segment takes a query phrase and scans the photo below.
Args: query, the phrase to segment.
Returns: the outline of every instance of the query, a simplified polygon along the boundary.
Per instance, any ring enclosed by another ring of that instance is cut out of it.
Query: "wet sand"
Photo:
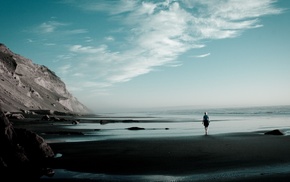
[[[53,177],[43,177],[39,181],[209,181],[290,181],[290,136],[282,136],[264,135],[257,132],[251,132],[249,133],[234,133],[202,136],[164,137],[115,139],[97,141],[75,142],[59,142],[49,143],[55,153],[59,153],[63,156],[55,159],[50,163],[51,168],[55,169],[56,173]],[[57,126],[53,126],[49,125],[43,128],[47,131],[55,131]],[[37,132],[41,132],[41,128],[34,128]]]
[[[52,168],[57,169],[63,169],[80,172],[122,176],[141,175],[140,180],[145,176],[152,176],[156,175],[167,176],[172,176],[172,180],[176,176],[180,177],[179,181],[199,181],[203,174],[208,176],[203,179],[210,179],[216,181],[234,180],[239,181],[244,181],[252,179],[259,179],[268,180],[272,177],[276,181],[281,178],[290,180],[290,169],[277,170],[274,166],[286,166],[290,167],[290,144],[288,136],[270,136],[251,134],[230,134],[228,135],[189,137],[178,137],[135,139],[127,139],[86,142],[50,143],[50,145],[56,153],[60,153],[64,156],[55,159],[52,164]],[[253,175],[253,169],[260,168]],[[114,181],[114,177],[110,176],[110,181]],[[273,165],[273,171],[269,170]],[[121,181],[120,177],[115,181]],[[66,179],[70,179],[68,175]]]

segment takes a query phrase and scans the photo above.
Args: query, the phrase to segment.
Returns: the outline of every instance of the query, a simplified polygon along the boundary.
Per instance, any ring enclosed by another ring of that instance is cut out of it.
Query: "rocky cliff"
[[[66,88],[65,83],[53,72],[43,65],[39,65],[26,58],[14,53],[3,44],[0,43],[0,105],[3,111],[17,112],[18,111],[41,111],[48,110],[54,112],[54,111],[68,113],[89,114],[90,112],[88,108],[77,100]]]

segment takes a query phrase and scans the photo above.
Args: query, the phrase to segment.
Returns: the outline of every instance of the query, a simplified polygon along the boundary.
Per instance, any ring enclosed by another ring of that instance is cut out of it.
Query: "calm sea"
[[[63,140],[67,142],[72,141],[85,141],[100,140],[124,138],[151,137],[185,136],[191,136],[204,135],[204,128],[201,121],[205,111],[207,111],[211,121],[209,127],[209,135],[213,135],[244,132],[254,132],[262,134],[267,131],[275,129],[279,129],[287,135],[290,135],[290,105],[288,106],[246,107],[240,108],[216,108],[198,109],[188,108],[162,109],[150,111],[142,111],[126,113],[108,113],[98,114],[96,117],[86,118],[81,117],[78,125],[59,125],[65,129],[75,129],[76,131],[80,129],[84,130],[84,136],[61,136],[53,139],[57,140]],[[99,122],[100,120],[107,121],[114,121],[113,123],[101,124]],[[141,130],[127,130],[132,127],[138,127],[143,129]],[[90,121],[89,123],[83,122],[87,120]]]

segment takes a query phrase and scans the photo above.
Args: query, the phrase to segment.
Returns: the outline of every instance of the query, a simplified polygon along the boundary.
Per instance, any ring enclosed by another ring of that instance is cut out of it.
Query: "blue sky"
[[[0,5],[0,17],[1,21],[0,40],[13,51],[32,60],[36,64],[44,65],[53,71],[66,83],[68,90],[84,104],[96,112],[106,112],[130,109],[181,106],[212,107],[275,105],[290,105],[290,99],[290,1],[284,0],[279,1],[267,0],[187,0],[173,1],[89,0],[32,0],[28,1],[16,0],[1,0]]]

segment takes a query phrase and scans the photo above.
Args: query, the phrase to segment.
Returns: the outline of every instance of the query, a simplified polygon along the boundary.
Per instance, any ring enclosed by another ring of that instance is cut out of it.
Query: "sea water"
[[[191,108],[172,108],[130,112],[108,113],[102,113],[98,114],[94,117],[79,117],[80,123],[76,125],[68,125],[61,124],[58,126],[71,130],[82,130],[84,135],[80,136],[76,135],[53,137],[56,141],[62,140],[67,142],[72,141],[88,141],[126,138],[151,137],[191,136],[204,135],[205,132],[202,123],[202,118],[205,111],[207,112],[211,120],[208,131],[209,135],[213,135],[244,132],[254,132],[262,134],[267,131],[278,129],[285,133],[286,135],[290,134],[290,106],[263,106],[265,107],[217,108],[205,108],[201,109]],[[106,124],[100,124],[100,120],[109,121],[114,121]],[[142,130],[128,130],[132,127],[137,127]]]

